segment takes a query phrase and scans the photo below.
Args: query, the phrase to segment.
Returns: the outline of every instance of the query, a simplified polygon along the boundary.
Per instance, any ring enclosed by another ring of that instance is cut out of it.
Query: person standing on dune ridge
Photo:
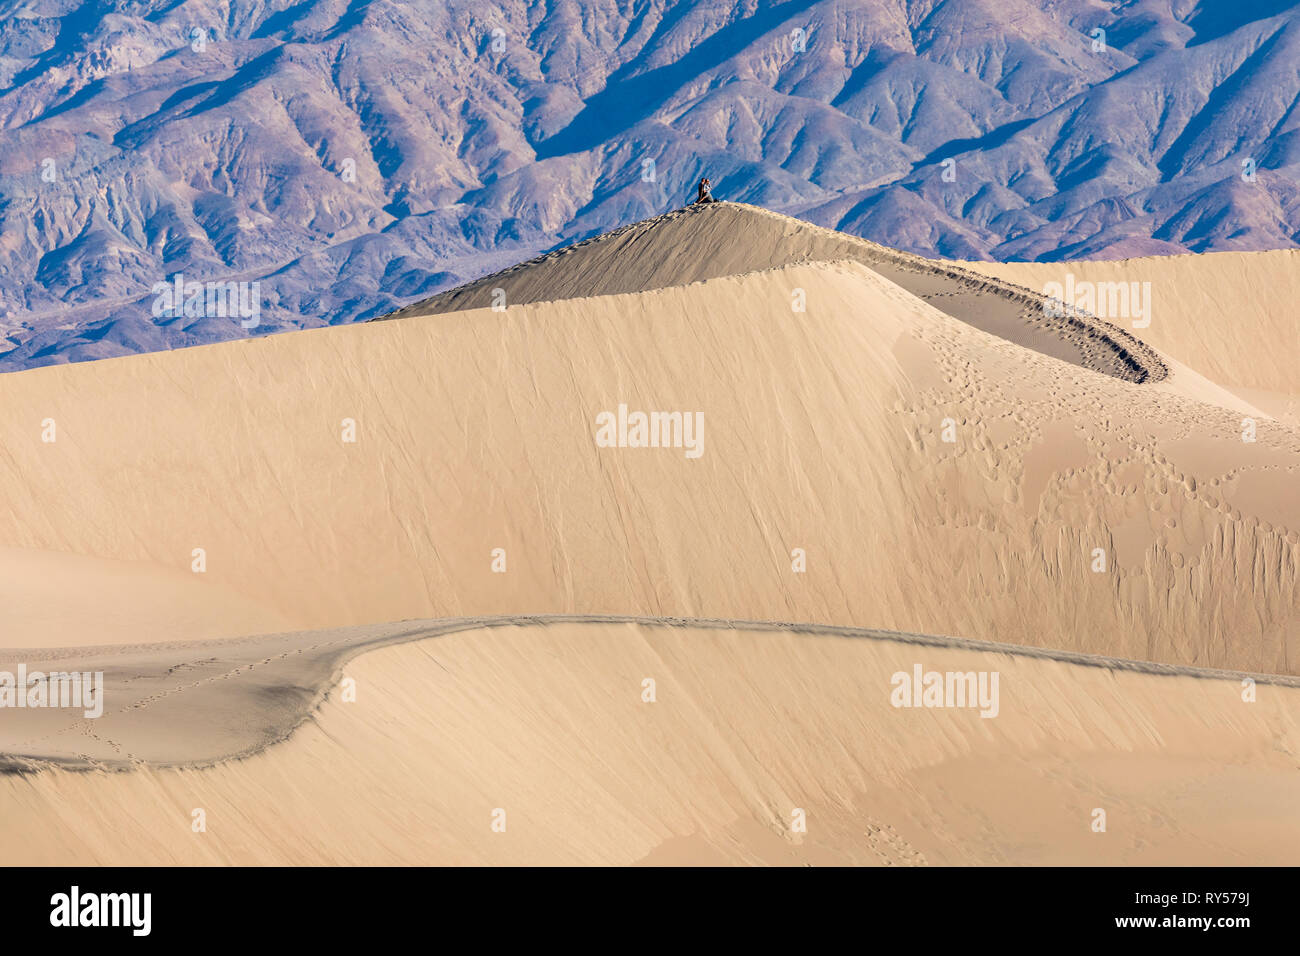
[[[711,181],[706,177],[701,179],[698,188],[697,204],[716,202],[710,191]]]

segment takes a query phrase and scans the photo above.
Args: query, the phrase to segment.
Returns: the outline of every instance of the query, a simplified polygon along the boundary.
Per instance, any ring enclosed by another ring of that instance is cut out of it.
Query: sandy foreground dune
[[[1300,442],[1284,312],[1263,314],[1250,345],[1213,350],[1253,320],[1202,308],[1182,327],[1170,299],[1147,330],[1081,316],[1044,316],[1037,273],[923,261],[762,211],[726,204],[653,220],[510,270],[384,321],[0,376],[0,600],[7,609],[0,668],[104,670],[105,717],[82,721],[64,711],[0,710],[0,834],[10,862],[1295,862],[1299,672]],[[891,707],[889,675],[913,667],[1001,674],[1000,714]],[[702,415],[695,447],[598,447],[597,416],[620,408]],[[596,620],[534,620],[535,615],[710,619],[876,628],[872,636]],[[1016,655],[943,637],[1065,652],[1065,658]],[[1247,703],[1238,671],[1268,679]],[[792,808],[808,811],[808,834],[789,831]],[[192,808],[208,810],[208,833],[190,832]],[[342,701],[336,682],[356,679],[357,702]],[[1069,654],[1156,663],[1144,670]],[[1108,811],[1107,833],[1090,830],[1092,809]],[[493,808],[507,810],[507,834],[490,829]],[[661,688],[654,704],[640,699],[647,676]]]
[[[10,863],[276,863],[619,864],[730,863],[911,865],[981,863],[1289,863],[1300,847],[1299,687],[1259,684],[1249,704],[1237,679],[1158,674],[888,637],[605,622],[568,622],[470,629],[374,651],[349,662],[340,673],[356,683],[356,700],[346,704],[338,691],[287,741],[249,757],[198,770],[145,768],[123,773],[48,771],[0,776],[0,842]],[[892,676],[923,670],[998,673],[998,715],[984,719],[977,709],[902,708],[891,705]],[[204,832],[193,831],[194,810],[203,811]]]

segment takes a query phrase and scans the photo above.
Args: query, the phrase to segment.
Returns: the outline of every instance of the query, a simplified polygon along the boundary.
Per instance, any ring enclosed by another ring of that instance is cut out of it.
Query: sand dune
[[[0,544],[189,570],[196,547],[205,550],[204,584],[241,597],[243,612],[221,633],[209,619],[198,634],[178,625],[173,640],[435,617],[522,613],[617,613],[832,623],[951,635],[1184,664],[1295,674],[1298,434],[1278,425],[1243,444],[1239,413],[1057,361],[943,314],[857,262],[813,263],[636,294],[412,318],[3,376],[0,481],[9,509],[0,515]],[[595,416],[619,407],[703,412],[705,453],[694,460],[678,449],[598,449]],[[74,628],[37,608],[11,622],[10,647],[98,644],[94,618]],[[40,442],[40,422],[57,420],[58,441]],[[507,573],[492,572],[492,549],[505,549]],[[343,420],[356,421],[356,443],[343,442]],[[794,289],[806,295],[807,312],[791,312]],[[807,555],[807,572],[793,571],[795,548]]]
[[[345,704],[336,689],[316,719],[285,742],[254,756],[201,770],[142,769],[127,773],[50,771],[34,776],[0,775],[0,839],[10,863],[176,864],[483,863],[531,864],[722,863],[910,865],[987,863],[1260,864],[1293,862],[1299,847],[1300,688],[1259,685],[1255,703],[1242,702],[1240,681],[1144,673],[956,647],[784,631],[571,623],[470,630],[372,652],[346,665],[357,699]],[[928,670],[997,671],[999,715],[986,720],[974,709],[894,708],[891,677],[919,665]],[[206,833],[192,831],[193,810],[204,810]],[[793,832],[796,808],[806,815],[806,833]],[[1098,809],[1105,811],[1105,833],[1092,830]],[[505,832],[491,829],[497,810],[504,811]],[[645,701],[647,678],[654,681],[654,702]]]
[[[1289,412],[1286,310],[1268,305],[1249,343],[1214,353],[1245,321],[1187,292],[1136,333],[1085,315],[1045,317],[1030,267],[995,280],[732,204],[673,214],[517,267],[384,321],[0,376],[0,600],[7,609],[0,664],[104,670],[107,716],[91,722],[48,710],[0,712],[0,834],[13,862],[929,862],[1293,862],[1300,621],[1300,429]],[[890,707],[889,674],[920,664],[929,669],[999,671],[1006,695],[999,717]],[[597,423],[619,408],[701,415],[698,447],[601,447]],[[537,621],[536,615],[803,622],[799,632],[619,621]],[[1242,701],[1240,678],[1177,669],[1245,671],[1263,678],[1256,703]],[[358,683],[358,702],[321,701],[343,668]],[[809,811],[806,838],[782,828],[794,806]],[[490,831],[492,807],[511,807],[508,836]],[[825,633],[825,625],[873,629],[869,640]],[[190,833],[193,807],[209,809],[208,833]],[[646,676],[663,688],[658,704],[640,702]],[[1088,826],[1097,806],[1113,821],[1106,835]],[[1026,657],[971,640],[1051,651]],[[508,286],[504,312],[482,298]]]

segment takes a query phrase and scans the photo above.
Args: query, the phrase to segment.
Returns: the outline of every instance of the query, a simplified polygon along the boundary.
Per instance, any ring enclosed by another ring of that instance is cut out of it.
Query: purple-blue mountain
[[[175,280],[257,282],[261,332],[361,320],[549,249],[685,204],[702,172],[711,175],[718,198],[751,202],[922,254],[959,258],[1054,259],[1294,246],[1300,233],[1300,11],[1289,3],[1157,0],[841,0],[725,3],[601,0],[405,3],[383,0],[9,0],[0,9],[0,370],[195,344],[248,335],[238,316],[157,314],[157,285]]]

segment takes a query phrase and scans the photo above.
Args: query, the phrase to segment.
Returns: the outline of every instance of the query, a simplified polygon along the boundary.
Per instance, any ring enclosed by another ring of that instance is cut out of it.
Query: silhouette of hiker
[[[716,202],[710,191],[711,182],[707,177],[702,178],[698,186],[698,196],[696,202],[698,204]]]

